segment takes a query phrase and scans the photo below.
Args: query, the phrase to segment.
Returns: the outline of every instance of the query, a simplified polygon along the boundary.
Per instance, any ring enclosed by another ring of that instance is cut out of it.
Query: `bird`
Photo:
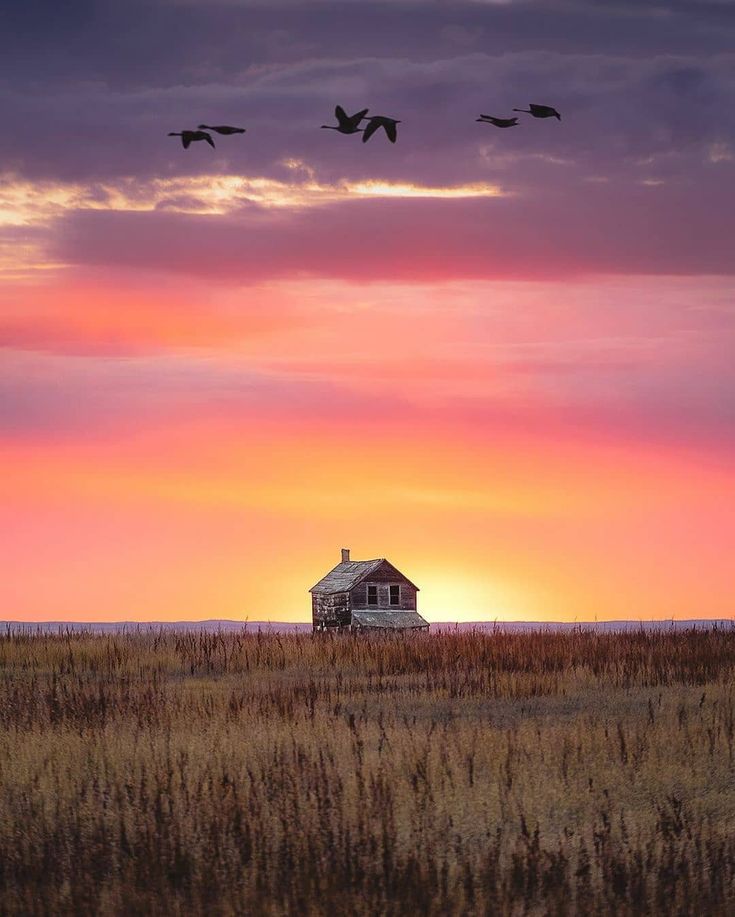
[[[559,120],[561,120],[561,116],[557,110],[551,106],[529,103],[529,109],[524,109],[514,108],[513,111],[523,112],[531,114],[534,118],[544,118],[555,117]]]
[[[508,128],[517,126],[518,122],[518,117],[506,118],[499,118],[487,115],[481,115],[477,120],[478,122],[489,123],[499,128]]]
[[[368,141],[377,130],[382,127],[391,142],[395,144],[397,137],[397,124],[402,123],[398,120],[384,116],[372,116],[368,119],[368,124],[363,133],[363,143]]]
[[[246,129],[227,125],[209,126],[201,123],[198,128],[205,131],[212,131],[221,135],[232,135],[245,133]]]
[[[180,132],[169,132],[168,136],[177,136],[181,137],[181,142],[184,149],[188,149],[189,145],[193,142],[198,141],[206,141],[211,147],[215,148],[215,145],[210,134],[202,130],[185,130]]]
[[[344,134],[354,134],[362,131],[364,129],[359,127],[360,122],[363,120],[369,109],[362,110],[352,115],[347,115],[344,109],[338,104],[335,109],[335,113],[338,123],[337,125],[322,125],[321,127],[325,129],[332,129]]]

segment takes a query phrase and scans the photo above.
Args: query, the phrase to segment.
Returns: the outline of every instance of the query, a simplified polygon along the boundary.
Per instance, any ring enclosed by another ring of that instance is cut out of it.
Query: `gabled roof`
[[[424,627],[428,627],[428,623],[421,615],[414,611],[366,610],[355,610],[352,614],[353,625],[357,625],[364,628],[380,628],[393,630],[404,629],[412,629]]]
[[[349,591],[361,581],[375,571],[382,565],[387,564],[403,580],[413,587],[418,592],[418,588],[392,564],[384,558],[362,561],[346,561],[338,564],[309,590],[311,593],[324,594],[331,594]]]
[[[310,593],[328,594],[349,591],[362,579],[375,570],[384,562],[384,558],[362,561],[348,561],[337,564],[333,569],[310,589]]]

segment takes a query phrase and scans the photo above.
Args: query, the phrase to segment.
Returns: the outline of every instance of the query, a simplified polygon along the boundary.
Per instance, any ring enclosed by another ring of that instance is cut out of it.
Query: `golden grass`
[[[7,634],[0,638],[0,913],[5,914],[506,914],[723,914],[735,912],[735,772],[735,631],[672,633],[487,635],[466,633],[377,638],[149,633],[111,636]]]

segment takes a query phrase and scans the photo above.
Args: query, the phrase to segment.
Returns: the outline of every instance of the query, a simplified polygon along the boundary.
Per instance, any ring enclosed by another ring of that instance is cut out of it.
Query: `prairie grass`
[[[735,912],[735,630],[685,632],[480,634],[459,632],[409,637],[373,637],[149,632],[108,636],[6,634],[0,637],[0,914],[262,914],[349,915],[376,914],[731,914]]]

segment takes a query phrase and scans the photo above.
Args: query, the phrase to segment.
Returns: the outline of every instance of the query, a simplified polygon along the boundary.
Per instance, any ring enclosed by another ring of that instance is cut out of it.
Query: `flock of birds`
[[[378,130],[382,129],[392,144],[397,141],[397,125],[402,122],[397,119],[380,115],[367,116],[369,109],[364,109],[349,116],[341,106],[337,105],[335,111],[337,125],[322,125],[322,129],[331,129],[343,134],[351,134],[362,133],[362,143],[367,142]],[[227,136],[245,133],[245,128],[223,125],[213,125],[200,124],[196,130],[185,130],[178,132],[170,132],[168,136],[179,136],[184,149],[188,149],[192,142],[203,141],[215,148],[212,132],[223,136]],[[530,103],[528,109],[513,108],[513,111],[527,113],[533,117],[542,119],[554,117],[561,121],[561,116],[555,108],[547,105]],[[482,115],[475,120],[501,128],[515,127],[519,121],[518,117],[500,118],[489,115]],[[360,126],[363,121],[368,122],[365,127]]]

